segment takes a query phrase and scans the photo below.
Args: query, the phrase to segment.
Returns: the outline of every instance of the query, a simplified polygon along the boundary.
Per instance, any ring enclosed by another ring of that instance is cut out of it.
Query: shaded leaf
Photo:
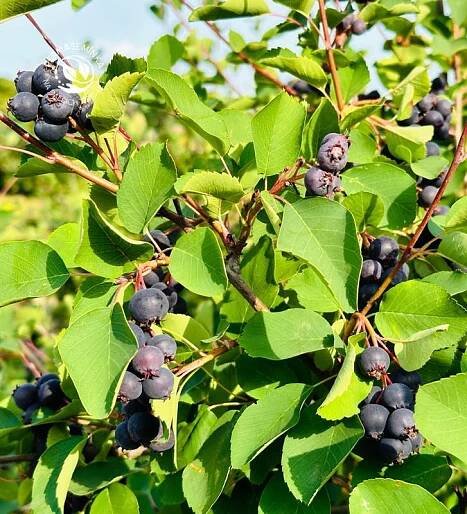
[[[208,21],[261,15],[269,12],[269,8],[264,0],[226,0],[210,5],[204,5],[193,10],[189,18],[190,21]]]

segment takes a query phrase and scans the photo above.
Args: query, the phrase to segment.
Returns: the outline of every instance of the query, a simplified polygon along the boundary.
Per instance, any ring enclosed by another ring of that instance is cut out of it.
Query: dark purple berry
[[[132,361],[133,368],[145,378],[158,376],[161,367],[164,362],[164,356],[161,350],[152,346],[143,346],[138,351]]]
[[[37,388],[35,384],[30,384],[26,383],[17,387],[14,391],[12,395],[14,401],[18,407],[23,410],[27,409],[38,401],[38,392]]]
[[[33,74],[32,81],[32,88],[34,93],[39,94],[45,94],[50,90],[58,88],[60,84],[59,73],[59,67],[56,61],[47,61],[44,63],[37,67]]]
[[[174,383],[174,377],[173,373],[169,370],[165,368],[161,368],[159,376],[147,379],[143,381],[143,390],[149,398],[156,399],[167,399],[170,395],[173,389]]]
[[[144,346],[146,343],[146,335],[144,331],[137,325],[133,322],[129,322],[128,324],[136,337],[137,341],[139,347]]]
[[[449,206],[443,205],[439,205],[434,209],[433,214],[433,216],[437,216],[446,215],[448,214],[450,210]]]
[[[133,400],[123,404],[122,409],[122,414],[127,417],[129,417],[138,412],[145,412],[150,411],[150,406],[148,402],[141,402],[138,398],[137,400]]]
[[[150,233],[151,237],[150,239],[147,234],[143,237],[144,241],[148,242],[152,244],[153,244],[152,240],[151,239],[152,238],[157,244],[162,251],[169,249],[172,246],[170,241],[166,234],[160,230],[156,229],[155,229],[150,231]]]
[[[147,324],[163,318],[167,313],[169,309],[169,303],[164,293],[154,288],[143,289],[136,292],[131,299],[129,303],[129,309],[134,319],[138,322]]]
[[[358,301],[359,309],[363,308],[373,295],[378,288],[378,284],[374,283],[362,283],[359,288],[358,295]]]
[[[27,425],[32,423],[34,419],[34,415],[38,410],[40,407],[40,405],[38,401],[29,406],[24,412],[22,416],[23,422],[23,423]]]
[[[449,139],[449,135],[450,125],[447,121],[440,126],[435,128],[435,137],[440,140],[444,140]]]
[[[164,292],[166,295],[169,302],[169,308],[172,309],[174,308],[178,301],[178,295],[176,291],[171,288],[167,288]]]
[[[361,281],[376,281],[380,280],[383,270],[382,266],[378,261],[369,259],[364,261],[363,262],[361,274]]]
[[[321,146],[329,141],[333,140],[334,141],[339,141],[343,144],[347,144],[348,147],[348,141],[346,137],[338,133],[329,133],[325,136],[324,136],[321,142]]]
[[[155,452],[161,453],[169,450],[173,448],[175,444],[175,438],[174,433],[171,429],[168,439],[164,441],[163,434],[163,427],[161,423],[159,432],[157,437],[155,441],[150,444],[150,448]]]
[[[380,93],[376,90],[373,90],[368,93],[358,95],[358,100],[376,100],[380,98],[381,97]]]
[[[166,291],[168,287],[165,283],[161,282],[156,282],[158,283],[154,283],[151,287],[152,287],[159,290],[164,292],[166,295],[167,297]]]
[[[402,120],[401,120],[397,123],[401,126],[410,126],[417,123],[420,119],[420,110],[416,107],[415,106],[412,110],[411,116],[409,118]]]
[[[34,72],[32,71],[19,71],[14,81],[16,89],[18,93],[25,92],[32,93],[32,79]]]
[[[431,185],[436,187],[437,188],[441,187],[442,184],[447,173],[447,169],[445,170],[429,184],[426,185]]]
[[[444,122],[444,118],[443,117],[438,111],[434,110],[427,112],[420,121],[421,125],[431,125],[434,127],[438,127],[442,126]]]
[[[391,285],[394,286],[398,284],[408,280],[410,271],[410,267],[405,262],[400,269],[399,269],[394,277],[391,282]]]
[[[391,409],[400,409],[402,408],[413,409],[414,397],[413,391],[409,387],[404,384],[400,383],[393,383],[383,390],[382,401],[385,406]]]
[[[54,373],[47,373],[38,378],[36,382],[36,386],[38,387],[47,382],[50,380],[59,380],[59,377]]]
[[[395,264],[399,251],[399,247],[397,241],[391,238],[384,236],[375,239],[370,243],[369,252],[369,256],[373,259],[377,259],[382,263],[384,267],[387,267]]]
[[[306,81],[300,80],[293,80],[289,85],[294,91],[300,95],[305,95],[310,94],[313,90],[311,86]]]
[[[430,141],[426,143],[426,155],[427,157],[432,156],[436,156],[440,155],[440,149],[438,145],[434,142]]]
[[[160,420],[148,412],[139,412],[132,415],[127,422],[128,432],[132,440],[138,443],[143,444],[146,446],[158,435]]]
[[[389,413],[388,409],[382,405],[371,403],[363,406],[360,412],[360,418],[367,436],[373,439],[380,439],[384,432]]]
[[[358,35],[362,34],[366,31],[367,27],[366,23],[362,20],[362,19],[358,18],[352,22],[352,26],[351,29],[353,34]]]
[[[440,76],[435,78],[432,82],[431,89],[432,93],[439,94],[443,92],[447,85],[447,79],[446,74],[441,74]]]
[[[403,368],[399,368],[390,374],[392,382],[394,382],[403,384],[410,388],[411,390],[416,391],[421,383],[421,377],[417,372],[413,371],[408,372],[402,369]]]
[[[424,113],[426,113],[432,110],[435,106],[437,102],[437,96],[431,93],[424,97],[418,102],[417,106],[420,111]]]
[[[93,101],[91,100],[81,104],[77,111],[75,115],[75,119],[80,128],[87,130],[93,130],[91,119],[89,117],[91,113],[93,106]]]
[[[322,144],[319,149],[317,158],[320,168],[331,173],[336,173],[342,170],[347,165],[348,140],[344,135],[339,137],[333,138]]]
[[[123,402],[127,402],[131,400],[135,400],[141,395],[142,391],[142,386],[141,382],[138,377],[134,374],[126,370],[118,395],[118,399]]]
[[[382,375],[386,374],[390,364],[390,358],[386,351],[378,347],[368,347],[360,355],[360,366],[363,372],[369,376],[378,379],[380,379]]]
[[[377,386],[373,386],[368,396],[364,399],[363,404],[367,405],[368,404],[379,403],[379,399],[380,400],[382,395],[382,391],[381,387]]]
[[[356,19],[354,14],[350,14],[343,18],[343,19],[341,22],[341,26],[344,31],[350,30],[355,19]]]
[[[57,88],[50,91],[43,96],[41,103],[41,108],[42,114],[45,120],[51,123],[64,123],[72,113],[75,107],[75,98],[63,90]]]
[[[429,185],[425,187],[424,187],[421,192],[420,192],[418,197],[419,203],[422,207],[428,208],[433,202],[439,190],[438,188],[434,186]]]
[[[69,123],[67,122],[60,124],[55,124],[49,123],[43,119],[39,118],[36,122],[34,128],[35,133],[37,137],[41,140],[45,142],[55,142],[60,140],[65,136],[68,131]]]
[[[400,439],[415,438],[418,432],[416,428],[412,410],[405,408],[395,410],[391,413],[388,419],[386,429],[389,436]]]
[[[383,460],[388,463],[401,463],[409,456],[412,451],[412,446],[410,442],[406,440],[402,441],[398,439],[390,438],[384,438],[379,441],[378,447],[378,451]]]
[[[418,432],[414,438],[412,439],[410,439],[411,447],[412,445],[412,453],[418,453],[423,444],[423,436]]]
[[[53,409],[57,409],[65,404],[66,398],[61,388],[60,381],[57,379],[53,379],[45,382],[41,384],[38,388],[38,398],[41,406],[46,407]]]
[[[449,100],[445,99],[440,99],[437,104],[436,109],[444,118],[446,118],[451,114],[452,106],[451,102]]]
[[[115,431],[115,441],[117,446],[125,450],[132,450],[137,448],[140,446],[138,442],[133,441],[130,436],[128,430],[128,422],[124,421],[116,426]]]
[[[308,196],[332,196],[334,189],[334,175],[318,168],[314,167],[310,167],[306,173],[304,179],[304,183]]]
[[[163,353],[165,360],[170,360],[174,359],[176,352],[177,348],[177,344],[175,340],[170,336],[166,334],[159,334],[149,339],[146,343],[150,346],[153,346],[159,349]]]
[[[160,283],[160,280],[158,275],[153,271],[149,271],[147,274],[143,275],[143,279],[146,286],[148,288],[155,286],[155,285]]]
[[[8,108],[15,117],[20,121],[24,122],[28,122],[33,120],[37,118],[39,109],[39,100],[36,95],[26,92],[20,92],[15,96],[8,101]]]

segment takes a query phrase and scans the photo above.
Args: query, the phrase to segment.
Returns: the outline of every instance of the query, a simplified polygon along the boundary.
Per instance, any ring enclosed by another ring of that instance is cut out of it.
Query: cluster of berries
[[[26,425],[32,422],[34,413],[40,408],[44,407],[55,411],[66,405],[68,400],[61,387],[59,377],[55,374],[50,373],[42,375],[35,383],[28,383],[18,386],[13,392],[12,397],[15,403],[23,412],[23,420]]]
[[[445,140],[449,138],[449,133],[452,105],[448,99],[438,97],[435,93],[430,93],[419,101],[413,109],[410,117],[404,120],[399,121],[400,126],[432,125],[434,128],[434,138],[440,140]]]
[[[355,35],[359,35],[365,32],[367,28],[366,23],[360,18],[356,16],[357,15],[353,13],[346,16],[342,21],[339,27],[341,31],[350,32]]]
[[[364,259],[361,272],[358,299],[360,309],[364,306],[377,290],[379,286],[390,273],[397,261],[399,253],[399,246],[396,240],[385,236],[381,236],[371,241],[369,247],[363,249]],[[391,285],[394,286],[408,279],[409,273],[409,266],[405,263],[400,269],[392,280]]]
[[[70,128],[69,118],[72,117],[80,128],[87,130],[92,130],[92,125],[89,116],[93,107],[92,100],[82,103],[79,94],[70,92],[70,80],[66,77],[62,66],[56,61],[47,61],[37,67],[35,71],[22,71],[18,72],[15,82],[17,94],[8,101],[8,109],[19,121],[24,122],[35,121],[34,130],[37,137],[45,142],[54,142],[59,140],[74,129]]]
[[[333,197],[335,192],[340,191],[341,183],[339,174],[346,166],[348,159],[348,151],[350,143],[349,139],[344,135],[336,133],[329,133],[324,137],[318,150],[317,161],[318,167],[314,166],[310,167],[303,178],[307,196],[325,196],[329,198]]]
[[[415,402],[415,394],[421,382],[419,374],[415,372],[407,372],[399,368],[389,376],[388,372],[390,361],[388,353],[379,347],[369,347],[362,352],[359,363],[363,372],[369,376],[382,381],[383,389],[375,385],[360,409],[360,418],[365,430],[367,449],[372,454],[377,454],[386,464],[401,463],[413,453],[418,452],[423,443],[423,438],[416,428],[413,413]]]
[[[168,440],[164,440],[163,427],[158,418],[152,415],[150,399],[168,399],[174,387],[174,375],[165,365],[176,357],[177,346],[176,341],[170,336],[166,334],[153,335],[150,324],[161,321],[176,304],[179,297],[173,286],[168,286],[156,272],[151,271],[143,277],[146,288],[138,290],[132,297],[129,303],[129,310],[133,320],[129,324],[137,339],[139,348],[124,376],[117,398],[122,402],[122,410],[125,420],[116,427],[116,444],[127,451],[143,445],[149,447],[156,451],[163,451],[173,447],[173,435],[171,434]],[[171,244],[165,233],[154,229],[146,240],[157,244],[159,249],[170,252]]]

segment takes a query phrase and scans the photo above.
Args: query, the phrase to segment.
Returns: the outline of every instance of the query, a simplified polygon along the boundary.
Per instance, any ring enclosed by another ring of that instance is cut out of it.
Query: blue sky
[[[152,42],[164,34],[172,32],[172,28],[177,21],[172,15],[167,22],[162,22],[150,12],[149,7],[155,1],[147,0],[94,0],[80,11],[71,10],[70,1],[66,0],[37,11],[33,15],[57,45],[63,48],[79,47],[83,41],[89,41],[94,49],[102,53],[104,63],[108,62],[113,54],[118,52],[130,57],[145,56]],[[33,69],[46,58],[53,55],[41,37],[25,17],[21,16],[0,24],[0,48],[9,50],[3,52],[0,61],[0,76],[13,79],[19,69]],[[373,30],[351,42],[354,48],[365,48],[370,52],[368,56],[371,62],[381,55],[379,48],[382,43],[381,35]],[[256,19],[243,19],[218,22],[226,36],[231,26],[243,34],[246,40],[254,40]],[[246,93],[251,86],[250,73],[242,66],[242,70],[236,77],[236,82],[241,76],[241,89]],[[274,41],[275,46],[280,44],[294,49],[296,38],[295,33],[285,35],[280,42]],[[278,17],[263,16],[260,21],[262,30],[279,22]],[[195,30],[211,37],[211,33],[202,22],[191,24]],[[276,3],[271,5],[272,12],[284,14],[288,11]],[[215,52],[219,55],[226,51],[224,45],[215,43]],[[378,80],[374,78],[369,87],[378,86]]]

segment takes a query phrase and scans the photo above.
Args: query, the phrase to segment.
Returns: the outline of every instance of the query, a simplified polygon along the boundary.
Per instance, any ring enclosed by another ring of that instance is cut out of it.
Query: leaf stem
[[[329,29],[324,1],[325,0],[318,0],[319,6],[319,10],[323,32],[327,60],[331,74],[332,79],[334,86],[338,108],[341,113],[346,104],[343,99],[339,76],[337,70],[334,58],[333,50],[330,38]]]
[[[210,353],[183,366],[178,369],[175,374],[180,377],[182,377],[202,367],[213,360],[237,346],[237,342],[229,340],[227,341],[222,341],[223,345],[217,348],[213,349]]]
[[[0,465],[3,464],[15,463],[22,462],[27,462],[34,461],[39,456],[36,454],[24,454],[22,455],[8,455],[0,456]]]

